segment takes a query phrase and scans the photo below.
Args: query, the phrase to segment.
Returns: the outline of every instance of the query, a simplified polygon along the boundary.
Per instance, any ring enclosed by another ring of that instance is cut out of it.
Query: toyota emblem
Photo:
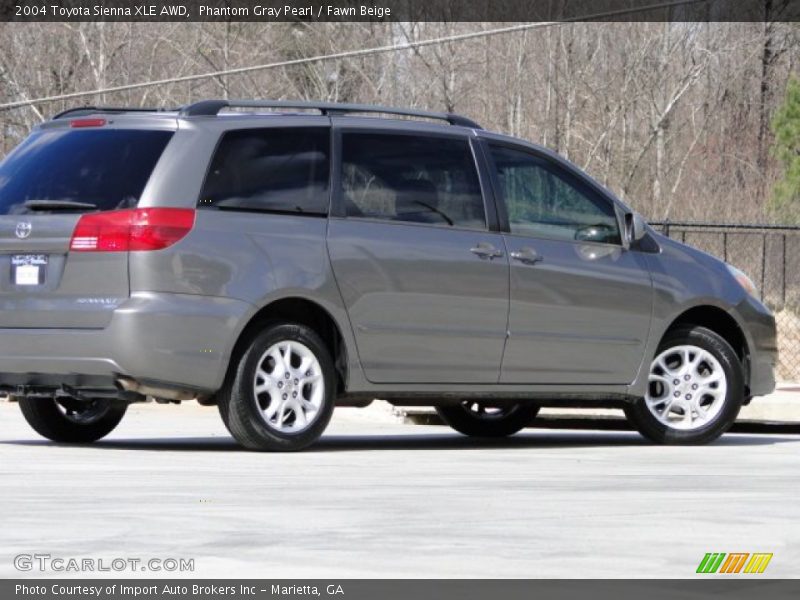
[[[17,223],[15,231],[16,237],[20,239],[24,239],[30,236],[32,229],[32,225],[30,222],[22,221]]]

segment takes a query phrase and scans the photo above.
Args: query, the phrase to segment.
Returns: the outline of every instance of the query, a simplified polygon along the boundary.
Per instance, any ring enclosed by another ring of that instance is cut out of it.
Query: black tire
[[[42,436],[55,442],[81,444],[94,442],[104,437],[114,430],[124,417],[128,404],[108,399],[94,399],[88,402],[69,398],[56,400],[48,398],[20,398],[19,403],[22,414],[30,426]]]
[[[335,401],[336,380],[334,363],[323,341],[313,330],[302,324],[271,324],[253,339],[232,369],[228,380],[218,396],[218,407],[224,424],[240,445],[247,449],[261,451],[296,451],[307,447],[320,437],[330,421]],[[253,388],[259,363],[271,346],[288,341],[300,343],[312,352],[319,363],[324,391],[320,407],[306,428],[296,432],[281,431],[267,422],[259,405],[264,399],[259,400]]]
[[[228,422],[227,410],[223,410],[218,404],[218,410],[220,414],[221,420],[227,432],[232,436],[233,436],[230,426]]]
[[[737,355],[725,339],[707,328],[697,326],[678,329],[667,333],[658,348],[656,356],[673,347],[684,345],[696,346],[709,352],[720,364],[726,378],[727,389],[720,410],[704,426],[689,430],[676,429],[663,423],[647,408],[645,399],[641,398],[625,407],[625,414],[634,427],[647,439],[658,444],[685,445],[696,445],[708,443],[717,439],[730,428],[736,419],[744,401],[744,377],[742,365]]]
[[[540,407],[533,405],[520,403],[514,404],[496,404],[479,401],[465,401],[455,405],[449,405],[436,407],[436,411],[445,423],[458,432],[471,437],[506,437],[514,434],[530,424],[538,413]]]

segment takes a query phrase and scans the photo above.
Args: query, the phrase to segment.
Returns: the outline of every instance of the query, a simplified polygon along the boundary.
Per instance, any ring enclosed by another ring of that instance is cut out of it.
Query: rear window
[[[220,209],[320,215],[326,215],[328,210],[330,132],[329,128],[269,128],[265,129],[235,130],[225,133],[213,158],[198,205],[202,207],[215,207]]]
[[[135,207],[159,158],[173,134],[169,131],[145,130],[55,130],[35,132],[15,149],[0,165],[0,214],[19,214],[33,212],[30,207],[40,203],[36,213],[49,212],[40,208],[45,201],[92,205],[77,210],[99,210],[103,211]]]

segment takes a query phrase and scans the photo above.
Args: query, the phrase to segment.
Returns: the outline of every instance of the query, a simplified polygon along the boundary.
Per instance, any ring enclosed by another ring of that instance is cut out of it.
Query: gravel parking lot
[[[144,405],[133,407],[114,435],[91,447],[58,446],[35,437],[13,404],[0,403],[0,468],[4,508],[0,522],[0,577],[27,575],[14,570],[13,557],[21,553],[42,553],[69,558],[180,557],[196,559],[194,577],[215,577],[691,577],[705,552],[774,552],[765,576],[797,577],[800,560],[800,436],[728,435],[709,447],[666,448],[647,445],[636,433],[546,430],[532,430],[504,441],[473,441],[442,427],[401,425],[376,410],[339,409],[327,434],[310,451],[288,455],[242,452],[227,435],[213,407]]]

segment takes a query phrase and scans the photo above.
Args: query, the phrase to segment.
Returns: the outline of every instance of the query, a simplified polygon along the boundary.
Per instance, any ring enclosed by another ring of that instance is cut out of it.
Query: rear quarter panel
[[[221,362],[226,366],[236,341],[247,324],[260,309],[277,300],[298,297],[315,302],[328,312],[337,324],[346,344],[351,378],[358,378],[360,371],[349,321],[331,269],[326,245],[327,219],[320,217],[198,209],[194,228],[188,236],[172,247],[156,252],[130,253],[131,291],[170,293],[239,300],[248,304],[251,310],[231,326],[229,339],[213,341]],[[269,126],[269,117],[254,123],[252,118],[216,118],[181,121],[179,134],[159,164],[140,205],[196,207],[208,166],[222,132],[232,129]],[[320,117],[284,117],[280,117],[280,126],[329,124],[328,120]]]

